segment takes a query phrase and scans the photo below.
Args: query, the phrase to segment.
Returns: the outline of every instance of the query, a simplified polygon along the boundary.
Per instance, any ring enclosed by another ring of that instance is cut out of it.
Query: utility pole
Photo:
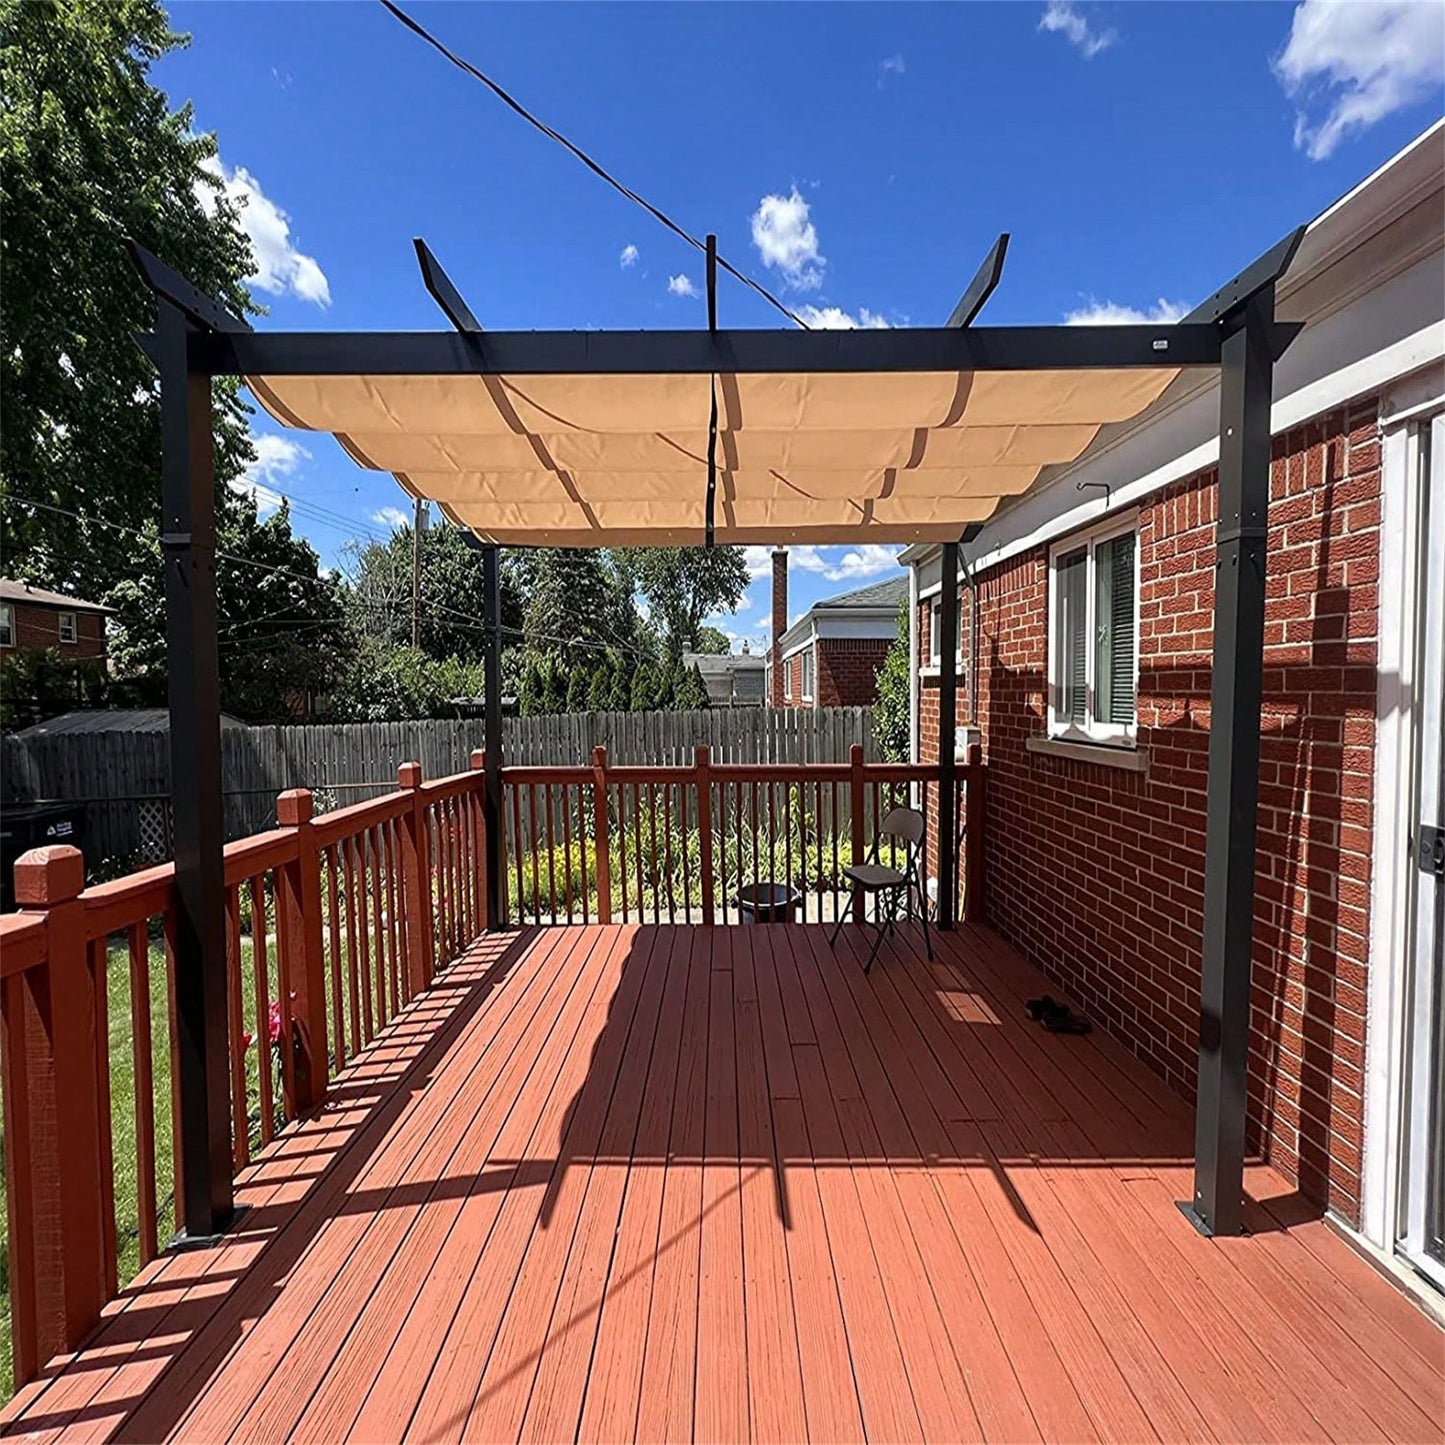
[[[420,647],[420,593],[421,571],[421,534],[426,522],[426,503],[422,498],[416,498],[414,507],[411,631],[411,644],[414,649]]]

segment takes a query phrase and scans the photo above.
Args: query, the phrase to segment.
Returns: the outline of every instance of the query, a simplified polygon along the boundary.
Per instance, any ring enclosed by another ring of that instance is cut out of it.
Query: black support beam
[[[1225,317],[1220,398],[1220,448],[1203,923],[1203,942],[1194,1196],[1182,1209],[1203,1234],[1234,1235],[1242,1228],[1252,942],[1255,907],[1256,847],[1274,345],[1274,286],[1271,280]]]
[[[485,891],[489,929],[495,931],[506,924],[505,907],[502,784],[503,746],[501,651],[502,627],[500,549],[493,543],[482,547],[484,608],[484,764],[483,823],[487,841]]]
[[[196,1243],[224,1231],[233,1211],[218,645],[217,630],[215,488],[210,378],[189,370],[187,359],[193,311],[160,296],[155,351],[159,362],[161,411],[162,552],[165,577],[175,895],[174,946],[183,1236]]]
[[[946,326],[962,328],[970,326],[999,284],[1010,238],[1008,233],[1001,233],[949,317]]]
[[[442,332],[354,333],[296,332],[220,334],[199,332],[191,344],[192,367],[215,375],[557,375],[937,372],[1219,365],[1221,332],[1216,324],[1154,326],[901,328],[870,330],[758,330],[603,332],[486,332],[484,349],[469,334]]]
[[[941,547],[940,600],[938,754],[938,881],[937,920],[940,930],[950,930],[956,921],[958,889],[956,751],[957,659],[959,647],[958,627],[959,543],[950,541]]]

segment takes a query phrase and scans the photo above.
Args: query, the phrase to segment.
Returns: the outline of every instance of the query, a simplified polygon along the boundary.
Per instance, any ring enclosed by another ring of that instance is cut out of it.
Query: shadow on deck
[[[335,1082],[326,1110],[289,1131],[237,1183],[245,1214],[217,1250],[167,1256],[140,1274],[75,1359],[57,1362],[7,1410],[7,1431],[130,1439],[612,1439],[1437,1438],[1445,1397],[1440,1331],[1358,1257],[1269,1169],[1250,1170],[1249,1238],[1212,1242],[1195,1235],[1172,1205],[1191,1187],[1191,1111],[1110,1039],[1047,1036],[1024,1018],[1023,1000],[1045,982],[989,930],[969,925],[936,942],[931,965],[913,933],[863,977],[855,933],[832,954],[822,928],[589,927],[532,930],[479,943]]]

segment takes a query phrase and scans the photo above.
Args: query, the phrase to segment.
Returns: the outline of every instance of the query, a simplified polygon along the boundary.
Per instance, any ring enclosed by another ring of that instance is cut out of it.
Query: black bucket
[[[742,924],[786,923],[791,913],[795,914],[802,900],[800,895],[788,885],[770,882],[762,882],[742,887],[736,899]]]

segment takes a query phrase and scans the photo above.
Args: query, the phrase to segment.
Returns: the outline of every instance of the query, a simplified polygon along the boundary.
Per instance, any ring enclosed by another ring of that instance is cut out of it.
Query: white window
[[[812,701],[814,694],[814,649],[810,647],[801,653],[801,693],[803,701]]]
[[[0,607],[0,646],[14,646],[15,636],[13,606],[8,603],[2,603]]]
[[[1052,735],[1121,744],[1133,741],[1136,728],[1138,581],[1137,518],[1111,522],[1089,534],[1055,545],[1050,554],[1049,693],[1049,730]]]
[[[936,668],[941,663],[942,602],[941,598],[934,598],[931,608],[929,634],[929,665]],[[962,596],[956,600],[956,640],[957,648],[955,656],[956,670],[961,671],[963,659]]]
[[[67,611],[63,611],[58,614],[59,639],[62,644],[74,644],[77,640],[77,632],[76,613]]]
[[[793,668],[791,659],[784,659],[781,665],[784,673],[783,686],[783,694],[786,699],[791,699],[793,695]]]

